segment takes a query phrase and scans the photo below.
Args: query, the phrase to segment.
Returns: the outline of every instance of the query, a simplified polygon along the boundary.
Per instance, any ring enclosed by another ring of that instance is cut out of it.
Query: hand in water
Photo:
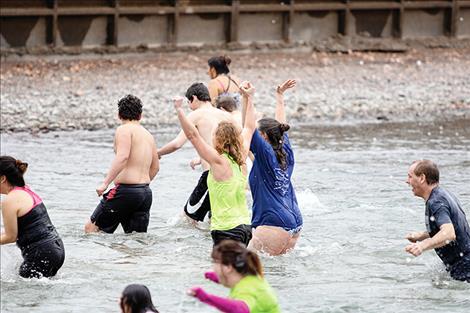
[[[98,195],[99,196],[100,196],[105,192],[108,187],[108,185],[104,183],[102,183],[98,188],[97,186],[96,191]]]
[[[174,104],[174,108],[177,109],[181,108],[183,103],[184,98],[180,96],[177,96],[173,98]]]
[[[216,283],[219,283],[219,280],[217,274],[214,272],[209,271],[204,274],[205,278],[212,281]]]
[[[290,79],[287,80],[281,84],[277,86],[276,92],[282,95],[287,89],[294,88],[296,85],[296,80]]]
[[[196,166],[201,164],[202,162],[201,163],[201,159],[200,157],[197,157],[193,158],[190,162],[190,166],[194,171],[195,169]]]
[[[406,246],[405,251],[415,256],[416,257],[422,254],[423,250],[420,243],[413,243]]]
[[[240,90],[243,96],[245,97],[249,97],[254,95],[255,91],[255,89],[253,85],[248,81],[245,81],[240,84]]]

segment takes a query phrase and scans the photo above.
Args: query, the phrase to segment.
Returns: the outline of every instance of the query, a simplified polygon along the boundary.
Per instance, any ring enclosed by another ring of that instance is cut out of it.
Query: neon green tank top
[[[280,310],[277,298],[274,292],[266,281],[261,277],[252,275],[248,275],[240,280],[231,290],[229,297],[233,299],[241,300],[245,302],[249,308],[250,313],[280,313]]]
[[[246,176],[242,173],[241,168],[230,156],[224,153],[223,156],[227,158],[230,164],[232,171],[232,177],[225,181],[215,181],[213,177],[212,170],[210,170],[207,179],[207,183],[211,207],[211,230],[227,230],[232,229],[242,224],[251,224],[251,217],[247,207],[245,189],[247,181]]]

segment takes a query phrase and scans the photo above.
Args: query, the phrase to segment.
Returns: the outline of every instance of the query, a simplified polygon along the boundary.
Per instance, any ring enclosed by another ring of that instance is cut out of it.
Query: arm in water
[[[287,89],[294,88],[296,84],[296,80],[289,79],[277,86],[276,93],[276,107],[275,118],[278,122],[282,123],[286,123],[285,107],[283,94]]]
[[[126,128],[121,126],[116,129],[115,140],[116,154],[106,177],[103,182],[96,190],[98,196],[101,196],[108,187],[109,185],[118,175],[125,167],[130,155],[131,147],[131,132]]]
[[[216,296],[205,292],[202,288],[198,287],[194,287],[190,289],[189,294],[196,298],[200,301],[216,308],[223,312],[228,313],[250,313],[250,310],[248,306],[244,301],[227,298]]]
[[[413,243],[408,245],[405,249],[405,251],[415,256],[419,256],[423,252],[430,249],[439,248],[444,246],[448,244],[452,241],[456,239],[455,230],[452,223],[442,224],[439,232],[431,238],[428,238],[418,243]]]

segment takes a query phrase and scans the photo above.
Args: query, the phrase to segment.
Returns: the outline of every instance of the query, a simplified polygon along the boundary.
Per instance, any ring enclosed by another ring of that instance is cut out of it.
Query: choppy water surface
[[[434,252],[428,252],[418,258],[411,257],[403,251],[407,242],[403,238],[408,231],[424,229],[424,202],[414,197],[405,182],[408,165],[413,159],[428,158],[437,161],[441,171],[441,184],[458,195],[468,216],[470,216],[470,120],[421,125],[417,123],[350,126],[296,126],[290,133],[296,154],[295,185],[305,222],[301,240],[296,250],[282,257],[262,257],[267,279],[277,291],[283,312],[467,312],[470,305],[470,284],[451,281]],[[17,269],[22,259],[15,245],[1,246],[1,312],[119,312],[117,300],[126,284],[139,282],[149,286],[155,303],[161,312],[216,312],[184,294],[192,285],[203,285],[207,291],[222,295],[228,294],[228,290],[203,279],[203,272],[211,268],[210,252],[212,244],[208,230],[194,229],[179,219],[179,213],[201,172],[189,169],[188,162],[195,154],[189,145],[172,155],[163,157],[160,172],[151,186],[154,193],[149,233],[125,235],[120,227],[115,235],[102,234],[83,235],[83,225],[99,201],[94,189],[104,176],[112,160],[112,131],[50,133],[33,136],[26,134],[2,135],[1,153],[15,156],[30,163],[26,180],[43,199],[66,245],[66,263],[54,279],[24,280],[17,275]],[[176,129],[154,130],[159,146],[175,136]]]

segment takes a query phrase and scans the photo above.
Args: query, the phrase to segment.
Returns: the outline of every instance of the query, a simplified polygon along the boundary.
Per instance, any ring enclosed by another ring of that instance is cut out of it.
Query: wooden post
[[[289,7],[289,11],[285,13],[283,13],[283,26],[282,24],[283,39],[286,43],[290,43],[292,40],[292,25],[294,18],[294,1],[296,0],[290,0]]]
[[[229,42],[233,43],[238,42],[239,38],[238,39],[239,17],[239,11],[240,1],[238,0],[233,0],[232,3],[232,8],[230,21],[230,33]]]
[[[53,47],[56,47],[58,43],[58,35],[59,31],[58,30],[58,0],[52,0],[53,16],[52,14],[51,22],[49,39],[49,43],[51,43]]]
[[[107,34],[106,43],[107,45],[111,45],[118,46],[118,35],[119,13],[119,0],[110,0],[109,2],[112,7],[114,8],[114,12],[113,14],[108,16],[107,19]]]
[[[167,43],[171,46],[175,47],[177,44],[177,39],[179,23],[180,15],[180,2],[179,0],[175,0],[174,5],[174,14],[168,16],[167,38]]]
[[[450,29],[449,27],[451,37],[457,37],[458,33],[458,29],[459,23],[458,18],[459,20],[459,4],[457,0],[453,0],[452,3],[451,15],[450,22]]]
[[[338,12],[338,32],[343,35],[346,36],[352,35],[350,33],[350,26],[348,25],[351,18],[351,14],[349,4],[349,0],[343,0],[344,5],[345,3],[345,8],[342,10]]]
[[[393,27],[392,31],[393,33],[393,37],[402,39],[403,35],[403,29],[404,9],[404,0],[399,0],[400,4],[400,8],[396,10],[393,11]]]

